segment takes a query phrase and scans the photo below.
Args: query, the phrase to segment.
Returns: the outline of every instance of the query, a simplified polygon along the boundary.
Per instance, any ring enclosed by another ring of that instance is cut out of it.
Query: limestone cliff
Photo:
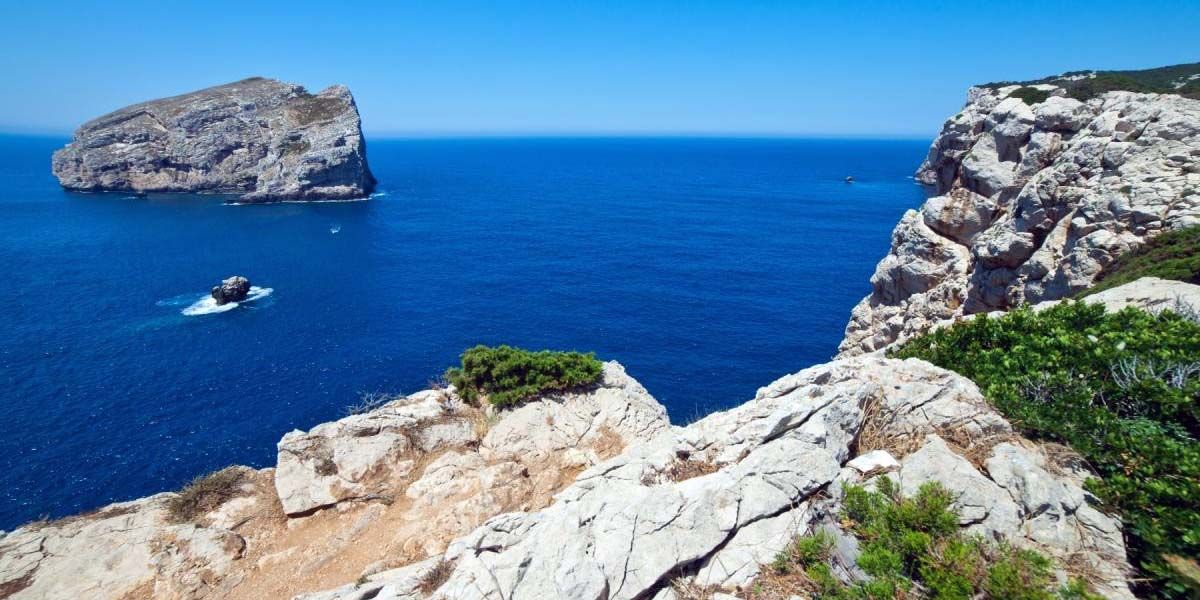
[[[1089,287],[1106,265],[1164,229],[1200,223],[1200,101],[1173,94],[1107,92],[1082,102],[1066,95],[1073,78],[1031,86],[999,85],[971,88],[965,107],[946,122],[915,177],[935,194],[920,209],[908,211],[894,230],[890,253],[880,261],[871,280],[873,291],[854,308],[840,351],[840,357],[875,351],[948,318],[1061,298]],[[1044,93],[1023,99],[1009,94],[1031,87]]]
[[[301,86],[263,78],[252,78],[176,96],[132,105],[81,125],[71,142],[53,155],[52,170],[64,188],[81,191],[182,192],[237,194],[247,201],[348,199],[365,197],[376,184],[367,164],[358,111],[349,89],[339,84],[312,95]]]

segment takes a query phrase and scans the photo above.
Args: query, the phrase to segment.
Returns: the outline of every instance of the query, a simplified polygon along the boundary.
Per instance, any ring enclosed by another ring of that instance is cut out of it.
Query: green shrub
[[[1034,105],[1042,102],[1050,97],[1050,92],[1028,86],[1024,86],[1010,93],[1009,97],[1018,98],[1022,100],[1028,105]]]
[[[771,564],[775,575],[803,574],[803,591],[821,600],[882,600],[903,597],[924,597],[949,600],[988,599],[1020,600],[1093,599],[1079,582],[1057,591],[1052,561],[1032,550],[1018,549],[1004,543],[995,544],[961,532],[958,513],[952,509],[953,497],[935,481],[924,484],[913,497],[904,498],[893,481],[885,477],[877,479],[877,492],[854,486],[846,487],[842,517],[850,532],[860,539],[858,565],[872,579],[846,586],[833,573],[829,563],[833,541],[824,531],[800,537]]]
[[[1029,436],[1066,443],[1079,452],[1100,475],[1086,484],[1107,510],[1119,512],[1124,522],[1130,560],[1145,573],[1138,592],[1158,598],[1187,598],[1189,580],[1166,560],[1168,556],[1200,556],[1200,325],[1169,311],[1155,316],[1133,308],[1107,314],[1102,306],[1069,301],[1039,313],[1023,308],[994,319],[985,315],[917,338],[889,353],[893,356],[921,358],[971,378],[996,407]]]
[[[982,87],[994,88],[1017,84],[1028,87],[1037,84],[1051,84],[1065,88],[1069,96],[1084,101],[1109,91],[1128,91],[1144,93],[1176,94],[1191,98],[1200,98],[1200,79],[1190,79],[1200,73],[1200,62],[1139,70],[1111,71],[1075,71],[1039,79],[1021,82],[992,82]]]
[[[600,379],[603,364],[592,353],[541,351],[532,351],[506,346],[490,347],[479,345],[464,352],[461,356],[461,366],[447,370],[445,377],[466,401],[476,403],[485,400],[498,407],[514,406],[545,392],[565,390],[594,383]]]
[[[1068,95],[1081,101],[1085,101],[1107,92],[1114,91],[1126,91],[1142,93],[1173,93],[1170,89],[1153,87],[1128,74],[1115,73],[1100,73],[1093,77],[1079,80],[1068,85]]]
[[[1193,226],[1162,233],[1134,251],[1124,254],[1102,272],[1097,284],[1078,295],[1085,296],[1148,276],[1200,284],[1200,226]]]

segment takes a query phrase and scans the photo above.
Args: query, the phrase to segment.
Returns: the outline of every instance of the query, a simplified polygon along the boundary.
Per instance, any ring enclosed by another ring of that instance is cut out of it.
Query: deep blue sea
[[[461,350],[478,343],[586,350],[623,363],[680,422],[751,399],[757,388],[784,374],[827,360],[834,353],[854,303],[869,291],[869,278],[902,211],[918,206],[925,195],[910,177],[926,151],[927,141],[790,139],[465,139],[369,140],[368,160],[380,183],[379,193],[366,202],[237,206],[213,197],[66,193],[50,175],[50,153],[66,139],[0,136],[0,384],[3,394],[0,439],[0,529],[43,515],[54,517],[177,487],[196,475],[233,463],[272,466],[276,441],[287,431],[338,418],[361,392],[415,392],[456,360]],[[221,278],[241,273],[272,293],[224,313],[184,315]]]

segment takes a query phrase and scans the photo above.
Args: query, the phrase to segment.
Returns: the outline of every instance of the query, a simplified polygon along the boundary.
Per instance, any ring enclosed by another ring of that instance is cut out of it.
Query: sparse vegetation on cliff
[[[225,502],[237,496],[240,492],[240,486],[246,480],[241,467],[228,467],[196,478],[182,489],[167,504],[168,515],[176,522],[189,522],[206,513],[215,509]]]
[[[504,345],[493,347],[478,345],[461,354],[461,366],[447,370],[445,377],[457,390],[464,400],[475,404],[485,400],[498,407],[515,406],[542,393],[565,390],[594,383],[600,379],[603,364],[595,358],[594,353],[544,351],[531,351]]]
[[[1008,97],[1014,97],[1023,100],[1026,104],[1031,105],[1037,104],[1046,100],[1050,96],[1050,92],[1029,86],[1024,86],[1010,93]]]
[[[1084,296],[1131,282],[1144,277],[1154,277],[1200,284],[1200,225],[1166,232],[1154,238],[1136,250],[1121,256],[1102,273],[1096,285],[1080,294]]]
[[[1118,512],[1124,521],[1131,562],[1145,572],[1139,592],[1154,598],[1183,598],[1198,591],[1200,584],[1179,567],[1180,559],[1200,555],[1200,325],[1170,311],[1155,315],[1131,308],[1107,314],[1103,306],[1070,302],[1036,313],[1025,307],[996,318],[984,316],[921,336],[890,352],[891,357],[918,357],[971,378],[993,404],[1027,435],[1068,444],[1083,456],[1099,476],[1086,484],[1108,510]]]
[[[1017,84],[1028,86],[1036,84],[1052,84],[1065,88],[1069,96],[1084,101],[1110,91],[1128,91],[1142,93],[1176,94],[1191,98],[1200,98],[1200,62],[1141,70],[1113,71],[1077,71],[1030,81],[1018,82],[996,82],[983,86],[993,88]]]
[[[831,564],[834,542],[832,535],[822,531],[797,538],[791,546],[777,556],[751,592],[754,599],[784,597],[800,592],[820,600],[876,600],[917,597],[945,599],[997,599],[1050,600],[1056,598],[1086,599],[1095,598],[1076,583],[1060,590],[1055,582],[1052,561],[1035,551],[994,543],[961,532],[958,515],[952,508],[954,497],[937,482],[924,483],[916,495],[905,499],[890,478],[880,477],[876,492],[852,485],[846,489],[841,520],[861,542],[857,564],[872,580],[848,586],[838,579]]]

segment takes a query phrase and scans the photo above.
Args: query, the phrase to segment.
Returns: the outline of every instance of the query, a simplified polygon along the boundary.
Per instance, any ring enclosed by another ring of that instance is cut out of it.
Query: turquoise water
[[[588,350],[623,363],[680,422],[744,401],[776,377],[828,359],[834,353],[853,304],[867,292],[874,265],[887,251],[891,229],[904,211],[920,204],[924,193],[909,177],[928,148],[925,141],[734,139],[519,139],[371,140],[368,153],[380,190],[370,202],[233,206],[215,197],[65,193],[49,174],[49,155],[62,139],[0,137],[0,307],[0,375],[5,391],[0,446],[1,529],[41,515],[58,516],[179,486],[193,476],[232,463],[272,466],[276,441],[286,432],[340,417],[361,392],[415,392],[454,361],[461,350],[477,343]],[[242,273],[261,289],[258,299],[221,313],[185,314],[221,277]]]

